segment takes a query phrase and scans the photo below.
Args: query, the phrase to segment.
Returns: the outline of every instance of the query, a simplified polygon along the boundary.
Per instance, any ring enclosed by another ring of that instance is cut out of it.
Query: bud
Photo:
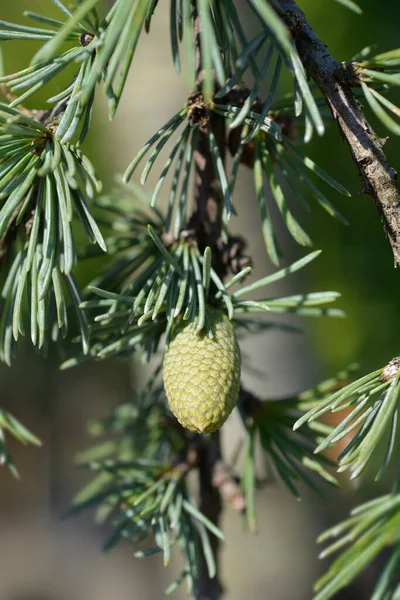
[[[240,387],[240,370],[241,360],[234,327],[224,312],[217,310],[208,310],[207,314],[213,335],[212,339],[205,332],[195,333],[196,323],[188,324],[181,323],[166,350],[163,366],[164,388],[171,410],[183,427],[195,432],[208,433],[217,430],[224,424],[236,404]]]

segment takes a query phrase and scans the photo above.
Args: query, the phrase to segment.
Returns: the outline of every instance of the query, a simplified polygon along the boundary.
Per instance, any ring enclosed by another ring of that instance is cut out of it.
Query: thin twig
[[[214,488],[218,489],[224,503],[230,504],[235,511],[239,513],[243,513],[245,509],[245,499],[241,488],[233,476],[230,470],[221,459],[218,459],[213,466],[212,473],[212,484]]]
[[[378,209],[386,234],[389,239],[394,257],[394,264],[397,268],[400,264],[400,194],[397,181],[397,173],[389,163],[383,151],[384,141],[377,136],[369,124],[358,101],[353,94],[346,69],[329,53],[325,45],[312,28],[294,0],[276,0],[284,11],[283,18],[290,30],[296,43],[297,49],[304,66],[323,94],[345,140],[349,147],[360,174],[363,186],[362,192],[372,195]]]

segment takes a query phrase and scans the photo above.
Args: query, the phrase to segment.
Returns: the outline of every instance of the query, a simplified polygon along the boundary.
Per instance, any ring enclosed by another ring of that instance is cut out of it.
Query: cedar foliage
[[[326,483],[337,486],[333,466],[357,479],[369,467],[379,479],[397,455],[400,378],[400,358],[355,380],[352,367],[296,397],[272,403],[240,389],[238,407],[247,437],[241,478],[235,479],[224,465],[215,436],[188,432],[177,424],[167,405],[162,384],[160,341],[168,343],[182,323],[194,324],[195,334],[213,336],[209,311],[221,310],[231,320],[239,336],[265,331],[273,325],[267,312],[289,312],[304,317],[342,317],[343,313],[330,305],[339,295],[333,291],[303,292],[287,297],[272,297],[267,286],[305,267],[321,253],[315,250],[283,268],[279,231],[282,223],[298,246],[311,247],[312,241],[293,212],[293,205],[316,211],[323,209],[336,219],[346,222],[333,203],[337,194],[351,194],[308,156],[307,147],[325,131],[335,106],[328,86],[307,72],[307,23],[292,0],[246,0],[241,10],[256,17],[258,31],[248,40],[235,0],[169,0],[172,67],[186,79],[189,90],[180,110],[158,129],[126,167],[122,185],[105,194],[90,159],[80,149],[90,128],[94,95],[105,94],[111,120],[116,114],[138,42],[150,29],[159,0],[116,0],[107,8],[98,0],[77,0],[65,6],[60,0],[52,0],[59,11],[59,19],[27,11],[28,25],[0,21],[0,38],[6,69],[7,55],[23,39],[43,42],[22,72],[1,72],[0,135],[0,359],[10,366],[24,337],[43,353],[54,347],[71,353],[71,338],[77,350],[62,365],[65,369],[86,361],[114,357],[154,359],[156,367],[146,386],[100,421],[90,424],[91,435],[108,437],[79,458],[94,477],[73,501],[71,513],[95,506],[98,518],[112,522],[112,533],[105,543],[107,549],[128,538],[134,545],[151,538],[150,548],[136,550],[138,558],[161,553],[167,566],[174,545],[183,553],[183,570],[165,592],[170,593],[184,583],[192,598],[218,598],[221,594],[216,558],[222,533],[218,526],[221,498],[243,513],[250,530],[256,530],[255,498],[257,483],[254,455],[257,442],[291,493],[299,498],[299,481],[321,493]],[[384,600],[400,597],[400,480],[398,474],[391,492],[354,509],[349,519],[321,535],[320,541],[336,538],[321,556],[341,551],[316,586],[314,600],[327,600],[358,576],[384,548],[388,557],[370,598]],[[375,54],[367,47],[337,70],[335,75],[361,112],[361,99],[391,133],[400,135],[399,110],[386,96],[392,87],[400,85],[400,49]],[[229,235],[229,221],[243,210],[234,190],[239,167],[254,171],[254,200],[269,259],[277,269],[270,275],[249,284],[244,281],[251,270],[251,258],[245,255],[246,240]],[[17,475],[17,469],[7,448],[6,433],[25,443],[40,444],[39,440],[3,409],[0,413],[0,459]],[[34,111],[23,106],[66,68],[75,70],[71,84]],[[82,261],[106,251],[110,260],[86,289],[80,289],[73,273]],[[133,181],[141,167],[140,184],[144,185],[151,169],[159,173],[158,183],[146,199]],[[185,479],[191,469],[199,473],[201,501],[199,508]],[[321,453],[343,439],[350,439],[334,466]],[[329,427],[321,416],[350,408],[338,426]],[[284,72],[293,79],[293,93],[280,97],[279,85]],[[386,230],[385,206],[378,188],[375,195]],[[337,0],[348,9],[362,13],[352,0]],[[271,219],[270,204],[276,204],[281,222]],[[159,209],[159,198],[166,197],[166,209]],[[226,153],[233,155],[231,168],[227,168]],[[353,156],[362,174],[363,166],[354,151]],[[84,230],[88,244],[83,244],[79,228]],[[374,176],[364,172],[368,185]]]

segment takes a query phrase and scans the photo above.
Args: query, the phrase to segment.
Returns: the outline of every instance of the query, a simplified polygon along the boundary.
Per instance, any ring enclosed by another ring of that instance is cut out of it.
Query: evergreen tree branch
[[[229,466],[222,461],[221,454],[215,446],[212,453],[212,461],[206,468],[211,470],[212,477],[211,478],[212,487],[219,491],[222,501],[231,505],[234,510],[241,514],[245,509],[245,501],[242,490],[233,475]],[[202,434],[194,434],[193,438],[187,435],[187,443],[176,460],[176,464],[174,468],[180,471],[184,475],[189,471],[193,469],[201,468],[205,454],[208,448],[208,440]]]
[[[208,246],[212,249],[216,247],[221,237],[224,202],[210,146],[210,137],[207,133],[207,125],[203,128],[200,124],[194,154],[195,173],[194,194],[194,209],[191,222],[195,227],[200,250]],[[219,458],[220,432],[213,432],[211,439],[212,443],[206,445],[199,459],[200,510],[217,528],[222,511],[222,500],[219,488],[213,485],[213,468]],[[220,541],[213,535],[214,539],[210,540],[216,566],[216,573],[214,577],[210,578],[205,555],[202,561],[199,584],[200,600],[218,600],[222,594],[222,588],[219,577],[219,555]],[[201,23],[201,17],[199,13],[202,7],[201,3],[194,2],[194,8],[196,12],[195,27],[195,57],[198,89],[200,90],[203,83],[204,67],[202,54]],[[214,135],[222,163],[225,157],[225,118],[213,113],[208,126]],[[219,265],[213,265],[219,277],[224,276],[224,269],[222,261]],[[214,256],[218,257],[219,253],[215,252]]]
[[[221,234],[224,203],[218,178],[216,175],[210,148],[207,130],[203,131],[200,125],[198,134],[196,148],[194,152],[195,174],[195,207],[188,228],[195,230],[200,251],[209,246],[213,251],[213,257],[221,263],[213,265],[220,278],[227,271],[220,251],[222,245]],[[208,125],[213,133],[218,147],[221,159],[224,163],[225,153],[225,119],[220,115],[211,112]]]
[[[204,451],[200,454],[199,467],[200,499],[199,511],[203,514],[213,523],[218,527],[219,522],[222,511],[222,500],[219,488],[213,485],[213,471],[215,466],[219,459],[220,431],[217,431],[210,435],[213,443],[204,446]],[[199,581],[199,600],[218,600],[222,595],[223,590],[219,576],[219,559],[220,541],[215,535],[210,540],[216,566],[216,574],[214,578],[210,578],[205,558],[202,562]]]
[[[341,64],[330,54],[325,45],[312,28],[294,0],[277,0],[277,4],[282,10],[282,18],[290,30],[295,41],[299,54],[304,66],[323,94],[344,138],[349,147],[360,174],[363,185],[363,192],[372,195],[378,209],[384,229],[392,248],[395,266],[400,266],[400,193],[397,182],[397,173],[389,163],[383,151],[383,142],[375,133],[369,124],[351,88],[355,81],[349,81],[348,74]]]

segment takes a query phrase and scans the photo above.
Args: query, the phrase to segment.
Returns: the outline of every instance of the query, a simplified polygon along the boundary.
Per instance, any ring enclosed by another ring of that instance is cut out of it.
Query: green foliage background
[[[318,157],[322,165],[345,185],[352,193],[352,199],[337,197],[337,207],[349,221],[349,226],[345,227],[316,212],[311,215],[312,228],[310,234],[316,246],[323,249],[323,261],[311,266],[312,274],[319,285],[325,284],[342,292],[341,304],[349,316],[345,321],[332,322],[322,321],[310,328],[315,350],[324,367],[331,372],[353,360],[360,360],[364,372],[384,364],[399,353],[399,338],[400,318],[398,294],[399,288],[399,272],[394,270],[390,246],[385,238],[373,201],[370,197],[356,194],[362,186],[347,148],[333,124],[325,137],[313,141],[312,147],[313,157]],[[381,3],[371,0],[360,2],[365,14],[360,17],[332,2],[316,3],[310,0],[299,3],[318,33],[338,60],[345,60],[373,42],[381,52],[399,44],[399,30],[400,6],[394,2],[384,9]],[[400,170],[400,140],[391,135],[385,147],[389,160],[396,170]],[[386,137],[384,129],[373,117],[366,106],[366,112],[379,136]]]

